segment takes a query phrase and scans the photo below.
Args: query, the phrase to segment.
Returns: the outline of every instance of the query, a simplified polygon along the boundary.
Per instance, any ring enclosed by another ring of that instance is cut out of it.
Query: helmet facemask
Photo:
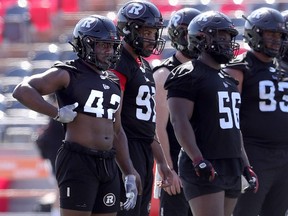
[[[204,51],[210,55],[217,63],[221,64],[225,64],[227,63],[237,56],[240,46],[239,44],[235,42],[236,32],[232,32],[232,30],[218,29],[213,29],[209,28],[204,31],[195,38],[195,36],[193,39],[193,36],[189,38],[190,43],[189,50],[194,49],[198,49],[200,53],[201,52]],[[230,42],[221,40],[219,40],[219,31],[226,32],[230,34],[231,36],[231,40]]]
[[[115,68],[116,64],[120,57],[121,51],[121,41],[119,40],[111,41],[103,40],[99,40],[92,37],[84,37],[82,41],[84,49],[82,53],[83,53],[83,58],[85,61],[94,65],[100,70],[106,70],[110,68]],[[100,44],[98,43],[102,43],[107,46],[113,46],[113,52],[111,53],[103,54],[103,50],[99,49],[97,49],[97,44]],[[98,57],[102,55],[102,59]]]
[[[236,57],[239,51],[240,46],[239,44],[235,42],[235,37],[232,32],[224,30],[214,30],[210,29],[209,31],[212,32],[208,34],[210,38],[210,45],[209,42],[207,43],[206,52],[211,55],[211,56],[217,63],[221,64],[225,64],[227,63]],[[228,32],[231,36],[231,40],[230,42],[221,40],[219,40],[219,31]]]
[[[260,52],[268,56],[273,58],[275,57],[279,57],[283,56],[285,51],[287,47],[287,41],[286,34],[285,34],[281,32],[278,32],[282,34],[281,41],[277,41],[276,39],[265,39],[263,36],[264,31],[255,26],[250,30],[246,30],[244,37],[245,40],[247,41],[249,46],[254,50],[258,52]],[[267,43],[276,44],[277,44],[281,47],[277,50],[272,48],[267,47]],[[273,32],[277,32],[279,31],[275,31],[265,30],[268,31]]]
[[[248,44],[251,48],[257,52],[263,53],[269,57],[279,57],[283,56],[286,44],[287,30],[285,27],[285,22],[284,18],[278,10],[271,8],[262,7],[262,8],[257,9],[251,13],[248,17],[242,16],[245,20],[244,39]],[[271,37],[269,40],[264,38],[266,33],[267,32],[281,33],[281,42],[277,39]],[[267,47],[268,43],[273,45],[278,44],[280,49],[271,48]]]
[[[136,54],[144,57],[148,57],[152,54],[156,55],[160,55],[162,52],[165,46],[165,42],[166,42],[162,37],[161,39],[163,29],[161,27],[160,29],[156,28],[154,29],[157,29],[157,33],[155,35],[155,40],[154,40],[147,38],[142,37],[139,31],[140,31],[141,25],[136,24],[138,23],[132,22],[134,23],[130,23],[129,28],[127,28],[123,31],[129,32],[124,38],[124,39],[129,45],[133,47]],[[153,45],[153,51],[144,49],[144,43],[147,43]],[[141,26],[144,27],[146,26]]]

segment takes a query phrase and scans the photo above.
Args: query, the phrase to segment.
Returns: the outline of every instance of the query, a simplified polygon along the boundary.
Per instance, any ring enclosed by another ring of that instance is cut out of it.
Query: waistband
[[[90,155],[94,156],[97,158],[110,159],[114,159],[116,154],[116,151],[113,147],[111,150],[105,151],[101,151],[85,147],[75,142],[73,142],[63,141],[63,146],[64,148],[74,152]]]

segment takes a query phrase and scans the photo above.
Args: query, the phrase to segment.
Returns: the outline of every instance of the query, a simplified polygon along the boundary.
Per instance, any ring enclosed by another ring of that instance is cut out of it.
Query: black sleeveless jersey
[[[121,98],[121,92],[118,78],[113,72],[107,71],[103,72],[103,75],[100,75],[94,71],[84,63],[81,59],[77,59],[66,63],[56,63],[54,67],[63,69],[69,72],[70,78],[70,82],[67,88],[61,89],[56,92],[58,102],[60,107],[78,102],[78,106],[74,111],[99,118],[106,118],[115,121],[115,113],[118,109],[120,104]]]
[[[195,60],[192,65],[191,61],[183,64],[173,70],[166,80],[165,87],[168,91],[168,98],[173,97],[185,98],[186,99],[194,102],[194,110],[190,122],[194,130],[198,147],[203,155],[204,158],[209,159],[241,158],[241,138],[239,126],[239,110],[241,102],[240,95],[237,88],[235,80],[223,71],[214,69],[206,65],[199,60]]]
[[[119,61],[115,69],[118,72],[122,74],[127,78],[122,105],[122,109],[121,113],[122,123],[124,130],[128,139],[147,139],[149,143],[154,138],[155,132],[155,88],[155,83],[153,77],[152,70],[148,62],[141,58],[141,65],[139,65],[133,57],[129,54],[127,50],[123,48],[121,56]]]
[[[279,77],[279,72],[276,68],[276,62],[265,63],[257,59],[254,54],[249,51],[241,56],[232,64],[226,66],[243,71],[244,77],[241,96],[242,102],[240,112],[240,125],[245,144],[252,144],[267,147],[288,147],[288,134],[287,130],[288,120],[288,81]]]
[[[170,151],[171,158],[173,162],[173,166],[176,172],[178,171],[178,164],[177,166],[178,160],[178,155],[181,148],[179,144],[175,135],[173,127],[170,121],[168,121],[167,124],[166,129],[168,136],[169,141]],[[168,58],[165,60],[159,65],[153,68],[153,70],[154,72],[159,69],[163,67],[167,68],[170,72],[171,71],[182,63],[175,57],[175,53],[174,55],[169,58]]]

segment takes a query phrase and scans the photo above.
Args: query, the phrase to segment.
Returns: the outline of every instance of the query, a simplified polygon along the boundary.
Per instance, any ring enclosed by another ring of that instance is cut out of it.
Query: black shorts
[[[118,212],[117,216],[147,216],[149,215],[151,204],[151,199],[153,187],[153,170],[154,160],[153,153],[151,147],[151,143],[153,139],[150,141],[136,140],[128,140],[129,150],[131,159],[135,168],[139,174],[141,178],[142,184],[142,195],[137,197],[137,202],[135,208],[128,211],[125,210]],[[121,189],[121,201],[125,203],[126,197],[125,189],[122,183]]]
[[[120,184],[117,165],[115,161],[115,150],[105,151],[97,151],[82,146],[76,143],[65,142],[59,149],[56,161],[56,177],[60,193],[60,207],[64,209],[68,209],[80,211],[90,211],[94,213],[110,213],[119,211],[120,207],[120,202],[119,198],[120,194]]]
[[[221,191],[225,191],[225,197],[232,198],[238,198],[241,193],[241,182],[242,164],[241,159],[235,159],[213,160],[209,160],[212,164],[217,174],[212,182],[205,180],[200,179],[196,174],[192,162],[188,156],[185,152],[181,150],[180,154],[179,163],[179,174],[181,178],[183,185],[184,193],[187,201],[191,200],[191,199],[202,195],[220,192]]]
[[[169,195],[167,192],[162,189],[161,190],[159,215],[172,216],[192,216],[192,213],[189,204],[185,198],[184,194],[183,189],[182,189],[180,194],[173,195]]]

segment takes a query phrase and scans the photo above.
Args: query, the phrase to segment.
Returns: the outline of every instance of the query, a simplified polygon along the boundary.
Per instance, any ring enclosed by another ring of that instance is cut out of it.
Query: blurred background
[[[13,99],[11,95],[15,86],[27,76],[40,73],[52,66],[55,61],[64,61],[76,58],[76,56],[68,42],[71,38],[71,34],[76,23],[82,18],[88,15],[95,14],[105,15],[116,21],[117,10],[128,0],[50,0],[0,0],[0,215],[10,216],[50,215],[51,206],[55,199],[55,182],[50,162],[42,156],[36,141],[46,127],[49,121],[47,117],[39,114],[28,109]],[[241,46],[241,52],[247,49],[242,41],[243,25],[245,20],[241,17],[244,13],[247,17],[253,10],[263,6],[271,7],[281,11],[288,10],[287,0],[212,0],[167,0],[151,0],[161,11],[166,23],[173,12],[184,7],[193,7],[201,11],[218,10],[229,16],[233,21],[240,33],[237,39]],[[152,56],[147,58],[153,67],[174,53],[169,41],[166,30],[164,30],[164,37],[167,41],[164,52],[158,56]],[[158,216],[157,202],[153,199],[151,215]]]

